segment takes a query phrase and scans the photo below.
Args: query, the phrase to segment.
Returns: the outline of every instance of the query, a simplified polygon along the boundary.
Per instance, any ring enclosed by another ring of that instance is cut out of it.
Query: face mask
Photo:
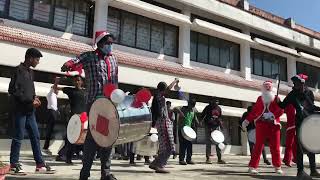
[[[110,54],[112,51],[112,45],[111,44],[107,44],[101,49],[103,53],[108,54]]]

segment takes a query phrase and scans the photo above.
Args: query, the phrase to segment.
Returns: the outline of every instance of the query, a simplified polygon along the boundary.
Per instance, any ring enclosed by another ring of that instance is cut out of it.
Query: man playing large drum
[[[85,72],[86,81],[87,99],[86,97],[87,105],[87,111],[89,114],[90,107],[97,97],[103,96],[103,89],[105,85],[109,84],[118,85],[118,68],[117,61],[116,57],[112,53],[113,35],[104,31],[96,31],[95,41],[98,48],[94,51],[84,52],[76,58],[69,61],[64,64],[61,69],[63,71],[67,71],[71,69],[74,65],[82,64]],[[90,128],[89,128],[84,145],[83,164],[80,175],[80,180],[87,180],[90,176],[90,171],[94,158],[96,151],[99,147],[94,140],[90,131]],[[100,148],[101,172],[101,179],[106,180],[117,180],[110,172],[111,161],[110,157],[112,149],[112,146],[105,148]]]
[[[248,126],[250,122],[256,122],[256,141],[251,158],[249,165],[249,173],[254,174],[258,174],[257,167],[258,169],[259,162],[264,145],[265,141],[269,139],[269,144],[272,157],[272,163],[275,169],[275,173],[281,174],[283,173],[281,169],[280,144],[280,117],[283,113],[283,110],[277,105],[276,96],[272,92],[272,81],[264,81],[262,89],[262,95],[258,97],[258,98],[252,110],[248,115],[245,120],[242,124],[243,130]]]
[[[314,93],[305,86],[305,82],[309,77],[303,74],[299,74],[291,78],[292,82],[293,82],[294,86],[292,90],[286,97],[282,103],[279,99],[278,103],[281,108],[285,108],[291,104],[293,105],[296,111],[296,117],[295,115],[296,123],[295,121],[296,127],[296,136],[300,135],[299,134],[300,128],[304,119],[310,115],[314,113],[314,111],[319,111],[320,108],[314,105]],[[296,158],[297,168],[297,177],[302,178],[311,178],[304,172],[303,161],[303,148],[297,136],[297,154]],[[319,173],[316,169],[315,154],[310,152],[306,154],[309,156],[310,170],[310,175],[314,177],[320,177]]]

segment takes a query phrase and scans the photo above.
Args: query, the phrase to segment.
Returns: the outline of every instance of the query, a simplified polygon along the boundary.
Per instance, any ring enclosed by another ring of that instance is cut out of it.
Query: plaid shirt
[[[103,87],[107,84],[112,83],[110,84],[118,85],[118,67],[117,60],[115,56],[110,54],[111,55],[104,56],[97,50],[95,51],[91,51],[82,53],[77,57],[68,61],[66,65],[69,67],[78,64],[82,64],[84,69],[86,78],[87,102],[93,102],[97,96],[103,96]]]

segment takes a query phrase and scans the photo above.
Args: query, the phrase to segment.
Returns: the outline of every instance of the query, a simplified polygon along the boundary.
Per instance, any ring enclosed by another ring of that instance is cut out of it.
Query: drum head
[[[116,108],[111,101],[105,98],[99,98],[92,104],[89,115],[89,125],[90,131],[93,137],[93,138],[98,145],[102,147],[109,147],[113,145],[117,139],[119,134],[120,124],[118,114]]]
[[[320,136],[320,132],[319,134],[320,128],[320,115],[311,115],[304,119],[300,128],[299,136],[300,140],[301,143],[306,150],[313,153],[320,153],[320,140],[319,142]]]
[[[247,132],[249,133],[247,134],[248,136],[249,143],[250,142],[255,144],[256,140],[256,129],[253,129]]]
[[[224,142],[225,139],[223,133],[222,132],[218,130],[214,130],[211,134],[211,137],[213,141],[219,144],[220,143]]]
[[[78,114],[74,114],[76,115],[73,115],[70,119],[68,123],[67,130],[67,135],[68,141],[72,144],[73,144],[79,139],[81,132],[81,128],[82,124],[81,123],[80,116]]]
[[[196,133],[192,128],[188,126],[184,126],[182,130],[183,132],[184,137],[188,140],[191,141],[191,140],[195,140],[196,138]]]

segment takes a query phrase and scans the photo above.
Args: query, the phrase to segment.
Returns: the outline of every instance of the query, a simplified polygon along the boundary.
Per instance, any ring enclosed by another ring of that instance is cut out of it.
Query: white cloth
[[[51,88],[50,92],[48,93],[46,97],[47,101],[47,109],[51,109],[56,111],[58,110],[57,103],[57,94],[55,94],[53,89]]]

